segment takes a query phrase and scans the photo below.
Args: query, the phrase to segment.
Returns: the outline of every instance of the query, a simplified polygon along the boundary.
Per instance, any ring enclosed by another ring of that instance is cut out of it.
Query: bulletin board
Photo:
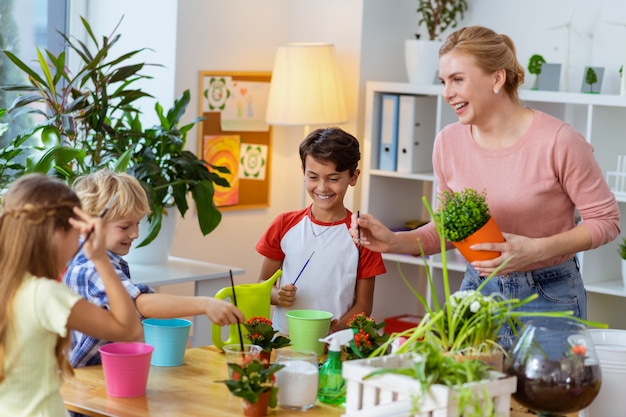
[[[271,127],[265,123],[265,111],[271,76],[271,72],[201,71],[199,77],[199,114],[205,118],[198,125],[198,153],[199,157],[215,165],[227,166],[231,171],[231,176],[225,175],[231,184],[231,189],[216,186],[215,202],[221,211],[252,209],[269,207],[271,162]]]

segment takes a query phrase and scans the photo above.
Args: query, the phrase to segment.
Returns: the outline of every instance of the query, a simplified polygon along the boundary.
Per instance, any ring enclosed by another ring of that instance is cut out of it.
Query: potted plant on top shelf
[[[442,44],[441,35],[448,29],[456,28],[460,20],[464,18],[464,14],[468,9],[467,0],[418,0],[418,7],[416,11],[419,15],[418,26],[422,26],[426,30],[427,39],[420,33],[415,33],[415,39],[409,39],[405,41],[405,62],[409,82],[415,84],[433,84],[437,78],[436,74],[438,69],[438,53]]]
[[[434,214],[436,220],[441,224],[443,237],[451,241],[455,246],[468,261],[491,259],[499,256],[500,252],[488,251],[475,251],[469,248],[473,244],[485,242],[505,242],[502,234],[497,224],[490,214],[486,199],[486,191],[479,192],[471,188],[466,188],[459,192],[445,191],[439,196],[439,203]]]
[[[137,103],[139,98],[153,98],[150,94],[133,87],[137,81],[152,78],[140,73],[146,64],[131,62],[142,49],[132,51],[112,58],[112,49],[122,35],[113,33],[99,42],[85,18],[80,19],[94,47],[80,41],[76,42],[62,34],[68,46],[80,59],[80,66],[73,73],[69,68],[65,51],[56,56],[50,52],[37,50],[39,68],[31,68],[10,51],[2,51],[29,78],[26,84],[0,86],[1,90],[23,92],[7,110],[12,116],[37,115],[41,121],[11,140],[9,147],[20,151],[25,160],[23,165],[13,166],[12,175],[7,175],[2,179],[9,180],[28,172],[39,172],[63,178],[71,185],[76,177],[104,168],[116,171],[127,171],[138,178],[145,187],[151,202],[152,213],[149,217],[149,233],[138,246],[148,245],[161,230],[165,206],[176,207],[183,218],[188,209],[187,197],[191,195],[196,205],[199,225],[203,235],[210,233],[221,222],[221,214],[213,202],[214,185],[229,187],[228,181],[219,174],[228,173],[228,169],[207,164],[192,152],[185,150],[186,133],[203,118],[198,118],[183,126],[178,126],[191,99],[187,89],[166,114],[158,101],[155,106],[159,125],[143,129],[140,118],[142,113]]]

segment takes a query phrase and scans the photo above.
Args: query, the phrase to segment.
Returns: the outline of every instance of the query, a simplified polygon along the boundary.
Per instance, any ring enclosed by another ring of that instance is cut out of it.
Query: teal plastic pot
[[[171,319],[166,319],[150,318],[143,320],[144,336],[145,342],[154,347],[150,364],[154,366],[161,366],[165,367],[182,365],[184,361],[184,356],[187,345],[191,324],[189,320],[177,318]]]

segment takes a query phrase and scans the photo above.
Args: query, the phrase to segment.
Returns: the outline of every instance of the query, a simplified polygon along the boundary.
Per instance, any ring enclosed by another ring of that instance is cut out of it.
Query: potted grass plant
[[[468,261],[491,259],[501,255],[498,251],[475,251],[469,248],[475,243],[490,242],[505,242],[502,234],[496,222],[491,216],[487,202],[486,191],[480,192],[472,188],[466,188],[461,191],[445,191],[439,196],[437,209],[434,213],[434,217],[442,227],[442,236],[452,242],[455,246]]]

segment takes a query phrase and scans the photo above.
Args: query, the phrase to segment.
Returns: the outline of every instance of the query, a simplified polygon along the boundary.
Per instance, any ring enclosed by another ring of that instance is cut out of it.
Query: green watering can
[[[235,296],[233,298],[233,287],[229,287],[223,288],[216,293],[214,298],[224,300],[229,298],[234,305],[235,297],[237,306],[242,311],[246,319],[260,316],[270,319],[271,290],[277,280],[282,274],[282,270],[278,269],[270,278],[262,282],[251,284],[240,284],[234,286]],[[224,345],[233,344],[248,343],[244,336],[248,333],[242,323],[240,326],[241,334],[244,339],[243,341],[239,338],[240,333],[237,324],[230,325],[227,339],[223,341],[222,327],[212,323],[212,342],[220,351]]]

